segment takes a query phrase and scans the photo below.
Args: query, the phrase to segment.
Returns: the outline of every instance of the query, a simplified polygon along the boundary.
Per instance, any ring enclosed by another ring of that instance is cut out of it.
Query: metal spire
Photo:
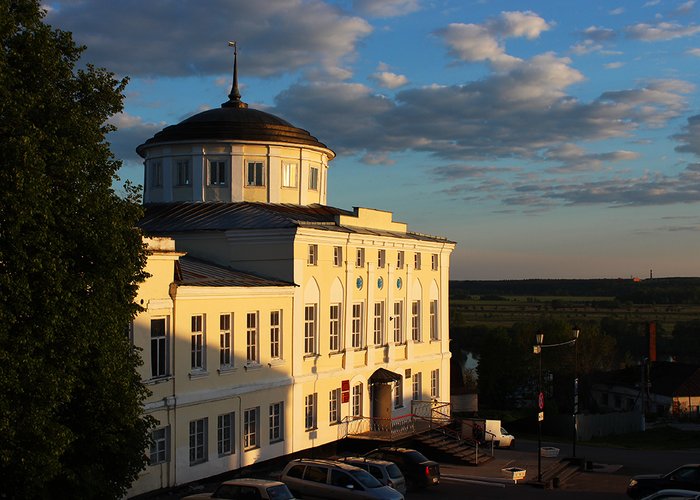
[[[235,48],[234,49],[233,81],[231,91],[228,96],[230,100],[222,104],[222,107],[231,107],[246,108],[249,106],[247,104],[241,101],[241,95],[238,88],[237,67],[237,45],[236,41],[229,41],[227,46]]]

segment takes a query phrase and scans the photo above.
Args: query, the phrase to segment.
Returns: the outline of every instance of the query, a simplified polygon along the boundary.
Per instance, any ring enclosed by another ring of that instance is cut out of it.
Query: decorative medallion
[[[363,286],[363,279],[362,277],[358,277],[356,281],[356,285],[358,290],[361,290]]]

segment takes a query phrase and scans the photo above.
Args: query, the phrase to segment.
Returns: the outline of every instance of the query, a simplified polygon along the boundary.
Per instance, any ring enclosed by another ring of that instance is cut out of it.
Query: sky
[[[108,136],[114,155],[124,163],[119,178],[143,184],[143,165],[134,148],[163,128],[226,101],[230,90],[233,53],[227,42],[237,41],[239,84],[243,102],[276,115],[308,131],[336,152],[329,171],[328,205],[348,209],[357,206],[390,210],[413,231],[446,237],[457,244],[451,260],[450,279],[608,278],[700,276],[700,4],[692,0],[336,0],[68,0],[45,3],[47,24],[73,33],[76,42],[87,46],[82,60],[129,78],[123,112],[111,120],[118,130]]]

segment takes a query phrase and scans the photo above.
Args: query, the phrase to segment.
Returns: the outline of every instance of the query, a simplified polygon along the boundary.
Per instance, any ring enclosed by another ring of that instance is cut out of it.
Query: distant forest
[[[480,297],[481,299],[494,298],[501,296],[539,296],[580,297],[609,297],[623,303],[642,304],[700,304],[700,278],[659,278],[634,281],[630,279],[541,279],[490,281],[450,281],[450,299],[456,300]]]

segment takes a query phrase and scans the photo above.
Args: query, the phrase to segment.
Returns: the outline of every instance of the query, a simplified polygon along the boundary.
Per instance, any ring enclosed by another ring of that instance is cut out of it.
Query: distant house
[[[648,414],[669,415],[694,418],[700,418],[700,365],[669,362],[653,362],[646,364],[596,375],[592,378],[591,395],[601,412],[644,411]]]

